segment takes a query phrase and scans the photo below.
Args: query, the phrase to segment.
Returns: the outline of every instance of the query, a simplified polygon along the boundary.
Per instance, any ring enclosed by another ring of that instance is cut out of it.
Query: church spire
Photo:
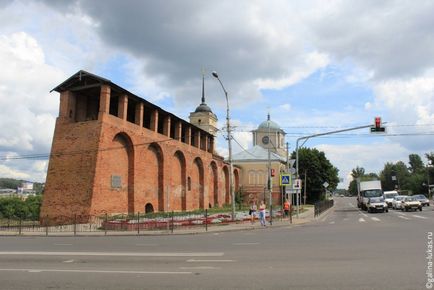
[[[202,72],[202,98],[201,100],[202,104],[205,104],[205,95],[204,80],[204,72]]]

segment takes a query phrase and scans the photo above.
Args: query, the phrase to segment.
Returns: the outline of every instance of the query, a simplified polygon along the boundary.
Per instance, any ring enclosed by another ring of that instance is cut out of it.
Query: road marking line
[[[347,218],[342,219],[345,221],[349,219]]]
[[[54,244],[54,246],[72,246],[72,244]]]
[[[359,213],[365,217],[368,217],[368,215],[362,212]]]
[[[330,224],[335,224],[335,221],[331,221],[331,222],[328,223]]]
[[[381,220],[375,217],[371,217],[371,219],[377,222],[381,221]]]
[[[427,217],[416,215],[411,215],[414,217],[422,219],[427,219]]]
[[[398,217],[406,220],[410,220],[410,218],[405,217],[407,216],[398,215]]]
[[[135,246],[157,246],[157,244],[135,244]]]
[[[221,252],[208,252],[210,253],[203,252],[167,253],[146,253],[122,252],[49,252],[35,251],[11,252],[7,252],[1,251],[0,255],[26,255],[49,256],[108,256],[141,257],[216,257],[225,255]]]
[[[199,262],[197,263],[204,262],[218,262],[216,263],[220,262],[224,263],[231,262],[235,262],[235,260],[204,260],[188,259],[190,260],[186,260],[186,262],[192,263]]]
[[[204,270],[208,270],[221,269],[221,267],[204,266],[199,266],[197,267],[179,267],[179,269],[184,270],[199,270],[203,269]]]
[[[359,218],[358,221],[361,222],[366,222],[365,219],[361,218]]]
[[[246,243],[248,242],[244,243],[233,243],[232,245],[242,246],[247,245],[258,245],[261,243],[257,242]]]
[[[63,263],[71,263],[75,261],[72,259],[70,260],[63,261]]]
[[[114,274],[173,274],[177,275],[192,274],[192,272],[179,272],[157,271],[127,271],[105,270],[89,270],[67,269],[63,270],[59,269],[0,269],[0,273],[2,271],[8,271],[36,273],[47,272],[55,272],[78,273],[91,273]]]

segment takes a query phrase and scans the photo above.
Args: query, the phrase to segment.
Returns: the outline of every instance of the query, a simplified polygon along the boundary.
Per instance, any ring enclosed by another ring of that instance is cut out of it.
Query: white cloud
[[[386,162],[395,162],[400,161],[407,162],[408,156],[411,152],[399,144],[395,143],[373,143],[375,144],[363,145],[332,145],[326,144],[315,146],[318,150],[325,152],[326,156],[334,166],[339,169],[339,176],[345,180],[338,187],[348,188],[348,185],[351,180],[350,175],[351,171],[358,166],[364,168],[366,173],[378,173],[383,169]]]
[[[28,154],[32,152],[46,153],[50,152],[54,124],[58,109],[58,97],[49,94],[48,89],[61,82],[65,77],[63,73],[56,68],[46,64],[44,54],[36,39],[23,32],[7,35],[0,35],[0,60],[3,68],[0,72],[0,82],[2,86],[0,90],[0,106],[2,110],[0,117],[0,126],[2,130],[0,137],[0,151],[3,155],[6,151],[12,151],[21,154]],[[21,171],[17,169],[23,161],[16,161],[2,165],[3,176],[10,176],[22,178],[33,176],[44,179],[40,171],[28,169]],[[32,161],[27,161],[28,167],[33,168]],[[5,173],[9,167],[10,174]]]

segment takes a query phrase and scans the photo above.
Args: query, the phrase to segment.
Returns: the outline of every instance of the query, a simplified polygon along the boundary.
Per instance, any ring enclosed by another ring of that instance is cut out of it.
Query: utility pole
[[[306,195],[307,179],[307,170],[305,170],[304,179],[304,187],[303,185],[304,191],[304,205],[306,205],[306,201],[307,195]]]

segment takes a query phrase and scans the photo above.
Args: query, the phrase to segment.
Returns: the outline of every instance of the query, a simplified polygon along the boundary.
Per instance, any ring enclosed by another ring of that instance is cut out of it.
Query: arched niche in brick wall
[[[186,162],[184,154],[180,151],[175,151],[174,156],[170,172],[171,172],[171,179],[172,187],[170,201],[171,209],[177,211],[181,210],[184,211],[186,210]]]
[[[165,198],[164,195],[164,161],[162,149],[158,143],[151,143],[148,147],[147,153],[146,164],[146,174],[148,189],[151,193],[152,199],[158,202],[157,207],[158,211],[164,211]]]
[[[118,201],[117,206],[122,207],[118,209],[121,213],[127,210],[130,214],[134,212],[134,181],[133,177],[134,171],[134,148],[130,137],[125,132],[120,132],[114,136],[110,148],[103,153],[109,156],[108,158],[110,165],[106,168],[110,168],[111,172],[111,187],[117,191],[116,198]]]
[[[196,157],[193,162],[192,175],[192,196],[194,205],[193,208],[199,208],[204,209],[204,167],[201,158],[197,157]]]
[[[227,166],[224,166],[223,169],[223,175],[224,183],[223,181],[224,186],[223,191],[223,199],[225,204],[230,204],[229,187],[229,170]]]
[[[209,177],[210,175],[209,182],[209,187],[208,185],[209,191],[209,203],[211,207],[214,206],[219,205],[218,186],[218,169],[217,165],[215,161],[211,161],[209,168],[210,170]]]

